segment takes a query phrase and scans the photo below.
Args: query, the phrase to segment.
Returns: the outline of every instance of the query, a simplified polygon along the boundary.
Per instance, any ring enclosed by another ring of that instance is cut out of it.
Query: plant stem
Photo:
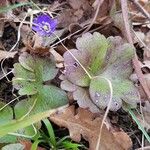
[[[134,113],[131,109],[132,108],[128,108],[128,111],[132,118],[136,123],[137,124],[139,129],[140,129],[150,144],[150,137],[147,132],[146,132],[144,128],[140,123]]]

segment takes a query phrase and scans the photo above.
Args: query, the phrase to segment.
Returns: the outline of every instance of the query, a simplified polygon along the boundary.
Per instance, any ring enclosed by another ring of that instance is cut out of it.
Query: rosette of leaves
[[[21,101],[16,104],[15,109],[16,118],[19,118],[24,115],[29,114],[33,114],[41,112],[62,106],[66,104],[67,104],[67,99],[66,92],[52,84],[50,80],[54,79],[58,72],[58,69],[56,69],[54,60],[53,59],[51,55],[51,58],[41,57],[40,57],[36,55],[31,55],[27,53],[24,53],[20,55],[19,59],[19,63],[14,64],[14,71],[13,86],[17,89],[19,90],[19,94],[28,96],[30,98]]]
[[[111,99],[110,110],[115,111],[121,108],[123,102],[130,104],[132,107],[136,107],[136,105],[139,100],[139,94],[136,88],[133,84],[129,79],[129,77],[132,72],[132,59],[134,55],[134,48],[130,44],[126,43],[119,37],[109,37],[106,39],[101,33],[96,32],[92,34],[88,33],[83,34],[82,37],[77,39],[76,44],[77,49],[72,49],[64,53],[64,64],[65,68],[64,79],[61,84],[61,88],[65,90],[73,93],[73,98],[78,101],[79,106],[84,108],[88,107],[92,112],[98,112],[100,108],[105,109],[108,105]],[[111,91],[113,96],[111,97]]]

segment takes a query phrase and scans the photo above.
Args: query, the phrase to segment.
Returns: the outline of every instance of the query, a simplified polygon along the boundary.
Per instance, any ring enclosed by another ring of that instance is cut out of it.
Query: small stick
[[[99,3],[98,4],[94,17],[91,22],[89,26],[83,33],[84,33],[88,32],[90,28],[91,28],[95,21],[98,15],[99,10],[101,5],[103,4],[104,0],[97,0],[93,3],[97,4],[95,3]]]
[[[141,13],[148,19],[149,19],[150,22],[150,15],[143,7],[137,0],[128,0],[130,1],[134,4]]]

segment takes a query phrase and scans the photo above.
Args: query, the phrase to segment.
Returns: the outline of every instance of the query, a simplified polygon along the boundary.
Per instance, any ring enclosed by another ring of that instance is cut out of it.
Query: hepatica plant
[[[80,107],[87,108],[87,107],[93,112],[98,112],[99,108],[103,109],[107,107],[110,99],[110,88],[112,88],[113,94],[112,101],[110,106],[110,110],[116,111],[122,107],[123,101],[133,106],[131,107],[136,107],[137,102],[139,102],[139,94],[136,88],[133,84],[129,79],[129,77],[132,72],[132,64],[131,60],[134,55],[134,48],[130,44],[126,43],[119,37],[108,37],[107,40],[104,36],[97,32],[93,33],[95,34],[86,33],[82,35],[82,37],[77,39],[76,44],[76,49],[72,49],[64,53],[65,77],[61,84],[61,88],[65,90],[73,93],[73,97],[78,103]],[[89,74],[88,76],[87,71]]]
[[[52,19],[48,14],[42,14],[33,19],[33,22],[32,29],[37,32],[40,36],[50,36],[55,30],[57,25],[57,21],[56,19]]]
[[[30,97],[29,100],[24,100],[18,103],[15,107],[15,111],[17,116],[21,116],[20,117],[24,115],[28,112],[30,112],[30,114],[35,114],[35,113],[44,111],[48,110],[52,108],[56,108],[63,105],[67,104],[67,97],[65,92],[59,88],[54,85],[50,82],[55,77],[58,72],[58,69],[56,69],[55,64],[53,57],[49,58],[44,57],[40,57],[36,55],[31,55],[25,52],[25,53],[21,54],[19,58],[19,63],[14,64],[14,73],[15,77],[13,79],[13,86],[17,89],[19,90],[19,94],[22,95],[26,95]],[[49,81],[50,83],[48,85],[47,81]]]

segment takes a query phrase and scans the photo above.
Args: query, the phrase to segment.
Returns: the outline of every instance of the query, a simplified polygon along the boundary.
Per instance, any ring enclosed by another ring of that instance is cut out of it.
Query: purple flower
[[[44,36],[48,36],[52,34],[55,30],[57,24],[57,20],[56,19],[52,19],[48,14],[44,14],[40,15],[33,19],[33,22],[32,29],[38,33],[39,35]]]

